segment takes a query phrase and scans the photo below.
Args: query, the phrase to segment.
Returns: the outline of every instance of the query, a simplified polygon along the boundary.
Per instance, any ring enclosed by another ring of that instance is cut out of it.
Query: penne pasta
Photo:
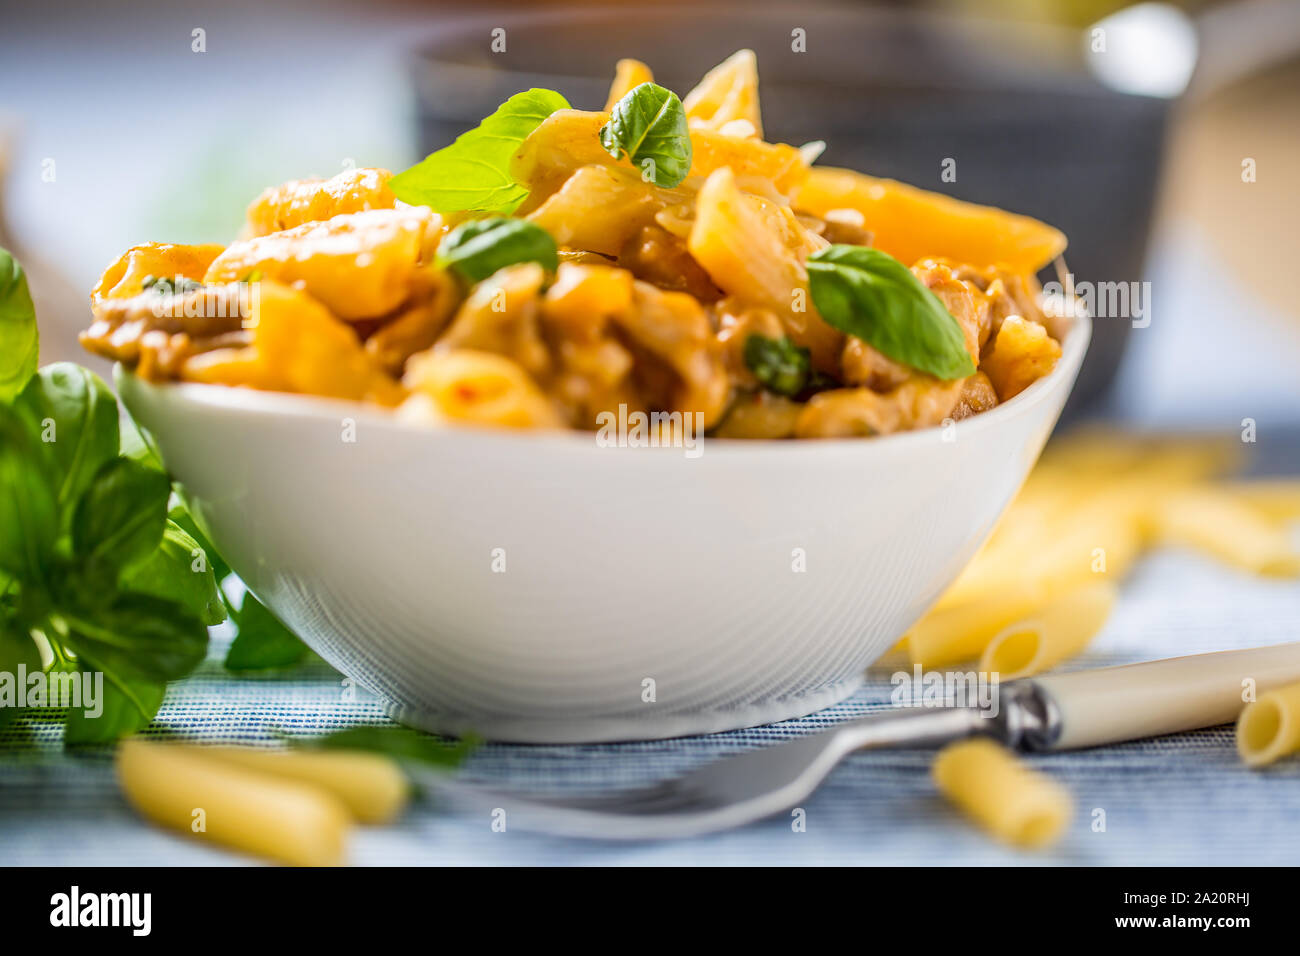
[[[264,190],[247,206],[244,235],[228,246],[136,246],[107,269],[92,295],[93,324],[80,338],[87,349],[125,363],[141,378],[322,395],[396,407],[406,421],[603,430],[606,418],[686,423],[732,439],[852,438],[930,427],[989,411],[1052,369],[1067,322],[1052,324],[1040,306],[1035,270],[1064,246],[1063,236],[1040,222],[845,171],[812,168],[826,143],[795,145],[763,140],[756,56],[742,49],[710,71],[682,98],[655,84],[649,65],[620,59],[603,110],[572,110],[561,90],[522,90],[450,144],[396,175],[375,167],[348,169],[329,179],[296,179]],[[256,284],[271,296],[259,315],[232,316],[219,307]],[[605,270],[560,275],[560,265]],[[465,375],[460,395],[448,384]]]
[[[340,751],[274,751],[250,747],[213,746],[185,748],[201,758],[213,760],[249,771],[317,787],[338,799],[358,822],[377,824],[389,822],[396,818],[409,802],[413,787],[394,761],[371,753]]]
[[[329,866],[342,864],[350,822],[347,809],[337,797],[314,786],[245,769],[202,756],[197,748],[152,743],[136,738],[121,742],[117,755],[117,775],[127,799],[142,814],[164,826],[206,840],[296,866]]]
[[[1236,726],[1236,741],[1240,758],[1250,766],[1257,767],[1273,763],[1285,756],[1300,751],[1300,682],[1266,692],[1243,709]]]
[[[1236,499],[1273,521],[1284,522],[1300,519],[1300,481],[1292,479],[1258,479],[1231,483],[1224,489]]]
[[[1117,588],[1111,581],[1098,581],[1083,585],[1045,604],[1032,618],[1014,623],[997,634],[983,650],[979,666],[980,672],[999,675],[999,681],[1008,681],[1041,673],[1080,653],[1104,625],[1109,616],[1117,595]]]
[[[956,199],[891,180],[879,179],[848,170],[814,166],[794,197],[798,207],[821,217],[837,209],[857,210],[873,234],[873,244],[909,265],[926,256],[938,256],[979,267],[1004,266],[1025,274],[1035,273],[1063,252],[1067,243],[1062,233],[1036,220]]]
[[[971,818],[999,839],[1016,846],[1038,848],[1054,842],[1061,836],[1073,813],[1072,802],[1067,791],[1053,780],[1028,768],[1003,747],[987,739],[973,739],[951,744],[939,753],[932,768],[932,775],[941,793]]]
[[[616,65],[615,78],[611,86],[604,109],[606,113],[611,111],[621,98],[638,85],[648,82],[653,82],[653,74],[650,68],[644,63],[636,59],[626,58],[618,61]]]
[[[515,428],[559,427],[560,419],[554,408],[518,364],[498,354],[467,349],[425,352],[411,360],[403,382],[414,394],[399,410],[407,421],[438,422],[449,420],[479,425]]]
[[[696,87],[682,99],[688,119],[701,128],[720,130],[739,121],[745,122],[752,136],[762,137],[762,125],[759,107],[757,61],[753,50],[741,49],[705,74]]]
[[[1161,543],[1189,546],[1206,552],[1229,564],[1260,574],[1279,576],[1300,576],[1300,555],[1283,529],[1231,495],[1208,487],[1198,487],[1176,492],[1153,504],[1155,533]]]

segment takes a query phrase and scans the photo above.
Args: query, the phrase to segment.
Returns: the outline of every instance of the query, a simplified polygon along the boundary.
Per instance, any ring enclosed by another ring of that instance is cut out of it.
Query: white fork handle
[[[1253,680],[1256,693],[1300,681],[1300,642],[1267,647],[1202,654],[1116,667],[1081,671],[1031,679],[1059,709],[1061,734],[1044,749],[1056,750],[1073,749],[1215,725],[1235,720],[1244,706],[1245,680]]]

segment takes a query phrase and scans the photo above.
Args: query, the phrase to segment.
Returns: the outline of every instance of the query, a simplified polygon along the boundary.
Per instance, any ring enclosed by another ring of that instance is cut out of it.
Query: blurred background
[[[42,325],[43,362],[69,357],[91,365],[74,341],[88,317],[86,294],[101,270],[129,245],[145,241],[228,241],[239,230],[245,205],[265,186],[305,175],[329,176],[351,164],[401,169],[479,120],[509,94],[533,84],[556,88],[578,107],[599,108],[616,58],[633,55],[649,61],[661,82],[684,91],[710,66],[743,45],[758,51],[767,138],[792,142],[826,139],[825,163],[848,166],[1044,218],[1070,235],[1066,260],[1077,281],[1138,284],[1142,313],[1102,317],[1071,414],[1112,418],[1139,426],[1239,430],[1247,417],[1257,422],[1261,453],[1300,455],[1300,302],[1293,291],[1300,230],[1300,4],[1294,0],[1200,0],[1132,5],[1114,0],[1008,0],[914,3],[828,2],[707,4],[366,2],[53,2],[7,6],[0,42],[0,243],[14,250],[28,267]]]

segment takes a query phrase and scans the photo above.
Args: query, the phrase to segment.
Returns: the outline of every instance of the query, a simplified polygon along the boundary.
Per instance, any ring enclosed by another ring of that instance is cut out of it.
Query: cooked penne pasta
[[[993,637],[983,650],[979,666],[980,672],[998,675],[1003,682],[1041,673],[1080,653],[1105,624],[1116,598],[1118,588],[1110,581],[1097,581],[1080,587],[1047,603],[1031,618],[1013,623]]]
[[[132,248],[106,271],[92,294],[93,325],[81,337],[86,348],[127,364],[142,378],[315,394],[401,407],[405,420],[507,427],[562,427],[597,430],[609,416],[692,422],[716,437],[772,440],[877,436],[935,426],[992,410],[1053,369],[1065,327],[1044,314],[1034,273],[1065,247],[1061,234],[1043,223],[851,172],[813,168],[824,142],[800,146],[764,140],[755,54],[740,49],[681,96],[655,85],[650,67],[634,59],[619,60],[604,110],[573,110],[557,90],[523,91],[445,148],[397,175],[380,168],[353,168],[326,179],[298,179],[264,190],[247,208],[244,234],[227,247],[154,244]],[[265,284],[270,302],[259,314],[229,315],[220,304]],[[473,381],[460,396],[447,383],[465,374]]]
[[[1300,682],[1266,692],[1244,708],[1237,722],[1236,733],[1237,748],[1242,760],[1250,766],[1258,767],[1273,763],[1285,756],[1300,751]]]
[[[606,104],[604,108],[605,112],[609,112],[621,99],[633,89],[643,83],[653,82],[653,73],[645,63],[635,59],[626,58],[618,60],[615,70],[615,78],[611,85]]]
[[[409,363],[404,382],[413,394],[401,408],[402,416],[411,421],[450,420],[503,427],[522,428],[560,427],[560,416],[519,365],[501,355],[467,349],[426,352]]]
[[[941,793],[981,826],[1003,841],[1020,847],[1039,848],[1054,842],[1061,836],[1073,813],[1072,801],[1067,791],[1053,780],[1027,767],[1002,746],[985,739],[973,739],[952,744],[942,750],[934,762],[932,775]]]

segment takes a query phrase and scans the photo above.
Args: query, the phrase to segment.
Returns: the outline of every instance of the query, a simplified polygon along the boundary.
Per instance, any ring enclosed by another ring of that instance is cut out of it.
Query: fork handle
[[[1025,682],[1035,688],[1047,710],[1046,733],[1030,735],[1024,742],[1028,750],[1073,749],[1221,724],[1234,720],[1245,705],[1243,694],[1249,680],[1257,693],[1300,680],[1300,642],[1267,647],[1192,655],[1150,662],[1033,678]]]

